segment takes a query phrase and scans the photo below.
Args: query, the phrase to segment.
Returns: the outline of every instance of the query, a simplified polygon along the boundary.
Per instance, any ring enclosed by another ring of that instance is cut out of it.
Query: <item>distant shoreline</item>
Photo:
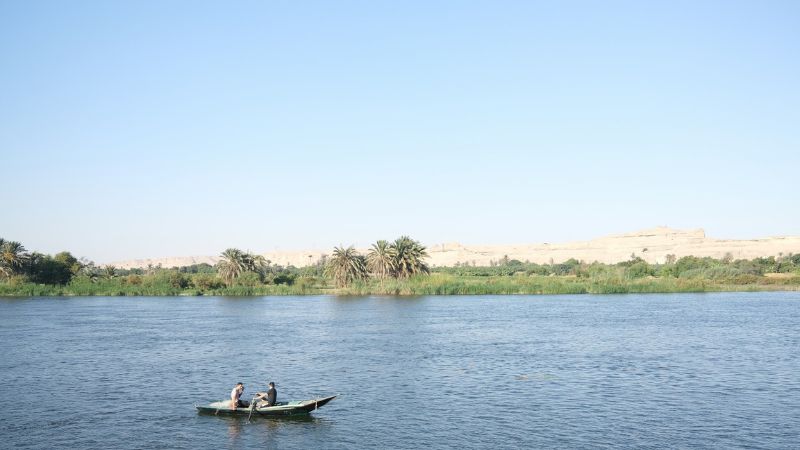
[[[0,297],[64,297],[97,296],[142,297],[189,296],[315,296],[321,295],[350,296],[383,295],[389,296],[470,295],[538,295],[585,294],[672,293],[793,291],[800,291],[800,276],[777,278],[761,277],[758,281],[744,284],[718,283],[707,280],[684,280],[676,278],[658,277],[627,280],[610,280],[582,279],[571,276],[501,276],[481,277],[436,274],[407,280],[387,280],[383,283],[373,280],[343,288],[335,288],[323,286],[288,285],[233,286],[212,289],[139,287],[114,280],[99,282],[89,286],[79,284],[59,286],[28,283],[13,285],[6,283],[0,284]]]
[[[800,253],[784,249],[775,256],[740,259],[728,251],[720,258],[666,254],[663,263],[652,264],[633,251],[625,260],[612,264],[571,258],[561,262],[536,263],[504,255],[481,265],[469,262],[443,267],[432,266],[427,262],[431,257],[420,243],[404,235],[391,242],[379,239],[368,252],[362,253],[352,247],[335,247],[331,253],[314,264],[303,267],[278,265],[262,256],[232,248],[223,251],[216,265],[201,263],[190,266],[167,268],[156,266],[132,269],[96,266],[91,261],[79,260],[66,251],[50,256],[27,251],[20,242],[2,241],[3,258],[0,262],[0,296],[174,296],[365,295],[514,295],[597,294],[800,290]],[[650,254],[650,248],[644,248],[641,253]]]

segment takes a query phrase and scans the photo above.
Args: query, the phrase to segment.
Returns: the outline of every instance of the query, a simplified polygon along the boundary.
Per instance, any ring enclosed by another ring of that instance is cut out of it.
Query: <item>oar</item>
[[[247,421],[250,422],[250,420],[252,413],[255,408],[256,402],[256,396],[254,396],[251,401],[250,410]]]

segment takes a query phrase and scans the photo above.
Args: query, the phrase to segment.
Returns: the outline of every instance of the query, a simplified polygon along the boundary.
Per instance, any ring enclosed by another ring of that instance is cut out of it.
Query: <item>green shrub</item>
[[[749,274],[740,274],[729,279],[728,281],[733,284],[738,285],[746,285],[755,284],[759,282],[763,277],[755,275]]]
[[[238,277],[234,279],[233,285],[240,287],[253,287],[258,286],[263,284],[262,280],[260,275],[251,271],[249,271],[244,273]],[[253,295],[251,294],[245,294],[248,295]]]
[[[654,275],[654,269],[645,261],[641,260],[629,266],[625,269],[626,275],[630,278],[641,278]]]
[[[221,288],[225,285],[223,281],[215,275],[204,273],[200,274],[196,275],[192,278],[192,285],[196,288],[202,291],[207,291]]]
[[[282,273],[278,275],[273,278],[272,282],[277,285],[280,284],[292,285],[295,281],[295,277],[294,275]]]
[[[735,267],[727,266],[715,266],[703,270],[701,276],[705,279],[717,281],[722,281],[731,280],[744,274],[741,270]]]
[[[168,278],[170,284],[173,288],[180,289],[185,289],[190,285],[190,281],[188,277],[182,273],[178,271],[171,271]]]
[[[39,284],[57,284],[61,285],[69,283],[73,275],[72,268],[72,260],[67,257],[68,253],[63,252],[57,255],[59,259],[46,255],[36,255],[30,259],[28,270],[28,277],[31,282]]]
[[[126,276],[122,278],[123,282],[127,284],[136,286],[142,284],[142,277],[139,275],[132,274]]]

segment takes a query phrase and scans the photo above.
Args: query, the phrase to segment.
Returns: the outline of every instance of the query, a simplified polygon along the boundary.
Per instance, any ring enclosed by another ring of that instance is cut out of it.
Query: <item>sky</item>
[[[580,240],[664,225],[676,228],[704,228],[710,237],[745,238],[800,234],[800,26],[800,1],[607,1],[289,1],[273,2],[139,1],[121,2],[3,1],[0,12],[0,237],[20,241],[30,250],[51,253],[65,250],[101,263],[134,258],[217,254],[230,246],[258,252],[358,245],[407,234],[425,243],[504,244]]]

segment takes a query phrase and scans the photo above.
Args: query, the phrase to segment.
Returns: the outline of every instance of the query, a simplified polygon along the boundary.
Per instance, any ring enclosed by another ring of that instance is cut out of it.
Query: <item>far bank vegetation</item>
[[[370,295],[554,294],[729,291],[756,290],[800,290],[800,255],[785,254],[748,260],[734,259],[730,254],[721,259],[669,256],[664,264],[651,264],[632,254],[629,260],[615,264],[589,263],[572,259],[558,263],[540,264],[520,261],[504,257],[483,267],[466,262],[450,267],[428,267],[426,248],[416,240],[403,236],[393,241],[377,240],[364,255],[351,246],[335,247],[330,255],[307,267],[279,266],[259,255],[233,248],[223,251],[218,265],[201,264],[178,268],[153,267],[126,269],[98,265],[65,251],[52,255],[29,251],[19,242],[0,239],[0,296],[115,295],[141,296],[158,295],[294,295],[319,294]]]

